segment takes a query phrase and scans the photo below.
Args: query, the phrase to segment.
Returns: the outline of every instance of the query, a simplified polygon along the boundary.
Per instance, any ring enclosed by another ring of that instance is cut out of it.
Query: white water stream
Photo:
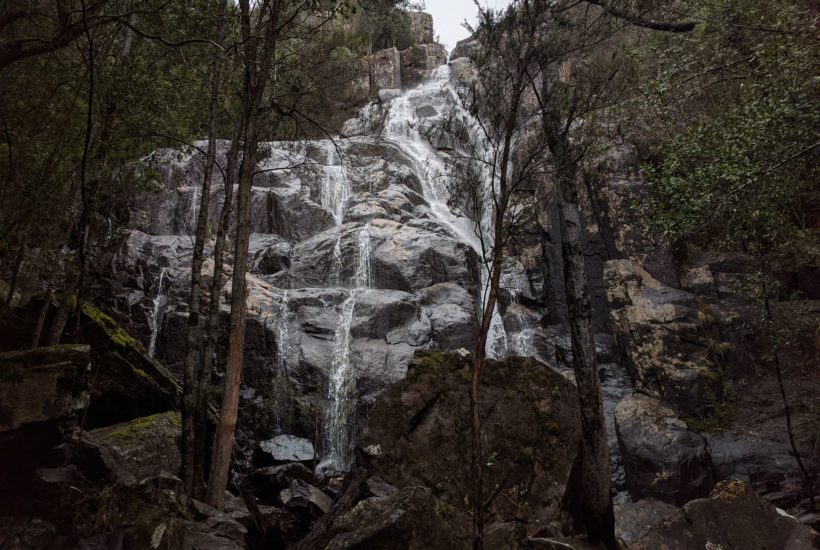
[[[356,269],[351,284],[351,289],[342,305],[340,318],[334,339],[334,348],[329,375],[328,392],[327,396],[330,404],[327,410],[324,428],[324,457],[317,469],[324,474],[328,474],[346,471],[352,463],[354,456],[355,430],[355,387],[356,379],[351,360],[351,331],[356,303],[361,294],[370,287],[371,263],[370,225],[366,224],[359,233],[358,240]]]
[[[152,303],[151,313],[149,316],[149,325],[151,332],[149,343],[149,355],[154,358],[155,355],[158,336],[160,331],[167,301],[167,297],[165,292],[164,285],[166,274],[166,269],[162,268],[159,275],[157,285],[157,292]]]
[[[481,305],[487,304],[489,285],[489,259],[493,251],[492,235],[494,214],[492,196],[492,187],[495,183],[489,174],[484,174],[483,204],[481,219],[477,223],[453,211],[450,204],[451,191],[448,166],[442,153],[436,150],[422,132],[424,120],[417,112],[420,106],[430,106],[441,116],[455,109],[464,121],[472,120],[459,106],[457,93],[450,80],[450,66],[444,65],[435,70],[431,79],[392,101],[383,136],[385,140],[399,147],[412,161],[423,186],[423,193],[438,221],[458,236],[476,252],[482,264],[480,271]],[[486,347],[486,354],[492,358],[504,357],[507,353],[507,336],[497,305],[494,309]],[[481,143],[474,128],[469,128],[476,143]],[[481,233],[484,238],[483,247],[476,224],[481,224]],[[487,259],[482,255],[487,251]]]

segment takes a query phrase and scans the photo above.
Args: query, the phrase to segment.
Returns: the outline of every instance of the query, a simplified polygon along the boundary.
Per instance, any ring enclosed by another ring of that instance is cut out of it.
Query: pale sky
[[[461,26],[465,18],[474,27],[476,22],[477,9],[473,0],[425,0],[426,11],[432,15],[434,20],[434,36],[439,36],[439,40],[450,52],[458,41],[469,36],[469,32]],[[513,0],[480,0],[481,4],[496,9],[503,8],[510,4]]]

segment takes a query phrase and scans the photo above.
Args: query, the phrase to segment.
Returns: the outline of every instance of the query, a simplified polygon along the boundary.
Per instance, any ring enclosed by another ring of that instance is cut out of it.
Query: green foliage
[[[647,205],[652,222],[673,242],[695,237],[705,243],[758,250],[804,238],[811,232],[818,213],[817,164],[820,112],[816,106],[820,65],[812,12],[795,2],[730,0],[714,4],[693,0],[686,3],[703,23],[689,36],[652,35],[640,56],[647,69],[658,75],[644,86],[644,105],[655,120],[646,122],[659,147],[656,162],[644,168],[652,185],[652,195]]]

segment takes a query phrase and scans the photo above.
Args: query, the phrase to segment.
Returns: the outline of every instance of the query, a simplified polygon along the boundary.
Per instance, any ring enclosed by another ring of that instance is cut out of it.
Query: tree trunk
[[[200,347],[200,303],[202,268],[210,202],[211,186],[215,164],[216,150],[216,131],[220,91],[222,51],[217,49],[214,57],[211,87],[208,145],[195,236],[191,273],[191,284],[189,300],[189,315],[186,334],[186,353],[184,358],[181,451],[181,470],[184,493],[192,495],[194,483],[195,441],[195,414],[197,390],[196,366],[198,359],[201,366]],[[218,35],[218,41],[222,41],[227,9],[226,2],[222,1]]]
[[[222,509],[224,504],[224,492],[227,482],[233,438],[236,425],[243,359],[246,315],[247,284],[246,277],[248,250],[251,227],[251,194],[253,174],[256,166],[256,149],[258,138],[257,122],[251,118],[243,147],[243,156],[240,167],[239,184],[237,203],[237,230],[234,251],[229,342],[227,371],[220,418],[214,442],[208,488],[208,502],[218,509]]]
[[[51,326],[47,345],[56,345],[60,343],[66,325],[71,311],[76,303],[75,293],[79,279],[77,273],[72,273],[66,282],[66,286],[62,294],[61,300]]]
[[[38,347],[45,321],[51,302],[53,292],[49,289],[44,298],[43,304],[38,315],[38,319],[32,339],[30,348],[33,349]]]
[[[208,397],[214,361],[220,315],[220,299],[226,243],[229,230],[232,211],[233,191],[236,178],[236,168],[239,152],[241,128],[237,127],[227,158],[224,188],[224,200],[214,247],[214,265],[210,291],[209,308],[204,333],[205,345],[198,375],[194,427],[195,431],[194,474],[195,497],[205,499],[202,482],[206,481],[205,477],[207,457]]]
[[[246,278],[248,250],[251,228],[251,193],[262,120],[260,109],[271,71],[279,25],[278,14],[282,7],[279,2],[264,2],[255,14],[256,28],[252,30],[252,17],[249,0],[239,0],[244,45],[243,104],[243,148],[240,166],[237,208],[237,228],[234,252],[229,343],[227,371],[219,423],[216,431],[209,474],[207,497],[209,503],[219,509],[223,508],[237,415],[243,360],[247,286]],[[291,22],[299,12],[291,12]]]
[[[598,376],[592,325],[591,303],[586,281],[584,258],[582,227],[574,169],[565,165],[558,159],[558,171],[560,198],[560,219],[564,278],[573,356],[573,367],[580,404],[582,435],[580,454],[580,478],[581,482],[580,509],[580,522],[594,544],[602,542],[611,550],[618,549],[614,531],[614,518],[611,494],[611,478],[608,446],[600,383]]]
[[[497,294],[501,272],[501,262],[499,257],[494,259],[487,299],[483,312],[481,325],[476,344],[472,369],[470,400],[471,428],[471,448],[472,454],[471,469],[473,500],[472,504],[473,520],[473,550],[481,550],[483,546],[484,525],[483,516],[483,478],[481,436],[480,395],[480,382],[482,370],[486,359],[486,345],[497,298]]]
[[[20,270],[25,254],[25,240],[19,244],[18,252],[15,257],[12,276],[10,282],[7,295],[5,299],[6,306],[11,306],[14,294],[17,284]]]
[[[768,330],[772,339],[772,353],[774,366],[785,417],[787,435],[793,455],[798,465],[803,482],[804,491],[809,501],[809,511],[815,512],[816,508],[813,479],[803,461],[795,440],[792,420],[791,409],[783,380],[781,364],[779,357],[779,335],[776,327],[769,297],[769,291],[766,279],[768,270],[765,259],[759,253],[761,274],[763,282],[763,297],[764,313]],[[771,250],[771,246],[767,244],[765,248]]]

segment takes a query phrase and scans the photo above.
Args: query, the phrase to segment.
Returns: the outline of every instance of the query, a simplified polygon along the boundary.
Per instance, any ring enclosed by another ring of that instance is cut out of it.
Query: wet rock
[[[407,11],[410,22],[410,33],[413,44],[425,44],[434,42],[434,23],[432,15],[428,13],[419,11]]]
[[[400,89],[402,86],[400,52],[395,48],[389,48],[375,53],[371,57],[370,63],[372,92],[376,93],[380,90],[385,89]]]
[[[725,481],[718,484],[708,498],[695,500],[685,505],[676,518],[667,518],[649,531],[647,535],[630,545],[630,549],[645,550],[656,550],[660,548],[671,550],[696,550],[724,548],[740,548],[752,550],[784,549],[795,550],[809,550],[820,542],[816,533],[789,516],[782,515],[772,506],[759,497],[747,484],[739,481]]]
[[[759,490],[778,491],[786,479],[799,477],[798,466],[788,445],[762,439],[752,434],[743,434],[729,431],[718,434],[708,435],[707,438],[717,475],[720,479],[735,478],[743,479]]]
[[[401,226],[387,222],[374,223],[372,224],[375,243],[372,253],[372,261],[374,281],[380,288],[389,288],[408,291],[422,289],[438,283],[455,283],[469,289],[474,288],[476,283],[476,265],[475,252],[464,243],[456,239],[442,234],[437,226],[409,225]]]
[[[475,82],[478,77],[478,72],[472,60],[467,57],[460,57],[456,58],[452,58],[449,63],[450,67],[450,82],[455,86],[468,86]]]
[[[671,504],[651,498],[645,498],[635,502],[629,502],[615,506],[616,530],[616,537],[625,544],[630,545],[644,537],[653,528],[667,520],[676,518],[680,512],[678,508]]]
[[[455,47],[451,53],[450,58],[454,60],[462,57],[469,58],[474,60],[480,53],[480,44],[477,38],[473,36],[458,41]]]
[[[468,348],[474,343],[477,322],[475,304],[473,298],[463,287],[450,283],[442,283],[420,290],[421,303],[431,323],[433,344],[439,349],[452,350],[463,348]]]
[[[678,418],[674,410],[652,397],[636,394],[622,399],[615,410],[615,427],[626,476],[626,485],[633,499],[652,497],[679,505],[708,494],[714,484],[713,469],[708,445],[703,437],[689,430],[685,422]]]
[[[400,53],[402,86],[407,87],[417,84],[430,77],[434,69],[446,63],[447,59],[447,53],[445,48],[439,44],[429,43],[431,44],[421,44],[408,48]]]
[[[530,359],[512,358],[502,362],[489,362],[482,381],[482,410],[485,458],[485,487],[528,487],[524,492],[509,490],[511,498],[495,499],[488,508],[488,522],[526,521],[530,518],[549,517],[560,509],[562,497],[571,483],[569,475],[576,455],[580,432],[576,391],[570,383],[544,365]],[[371,409],[359,443],[360,461],[372,474],[399,488],[420,485],[431,488],[434,498],[459,510],[465,509],[471,490],[469,483],[469,377],[468,360],[456,353],[417,352],[409,368],[407,378],[391,386],[379,396]]]
[[[161,473],[175,474],[180,470],[181,458],[178,442],[181,432],[180,412],[173,411],[135,419],[131,421],[91,431],[89,436],[92,441],[112,449],[122,457],[126,466],[138,480],[154,476]]]
[[[410,292],[440,283],[454,283],[469,289],[475,288],[477,277],[476,253],[468,246],[449,234],[439,224],[402,223],[378,218],[370,223],[369,236],[371,263],[371,286],[375,288],[398,290]],[[346,224],[331,231],[323,233],[297,244],[293,251],[292,277],[296,286],[313,287],[323,286],[338,273],[340,286],[346,286],[354,275],[359,257],[359,241],[362,230],[361,224]],[[338,271],[334,265],[337,242],[340,250],[341,265]]]
[[[293,513],[300,515],[308,515],[314,519],[328,512],[333,504],[332,499],[318,488],[304,481],[296,479],[292,481],[290,487],[282,491],[279,496],[280,502],[285,508]]]
[[[315,453],[313,445],[310,440],[290,435],[280,435],[266,441],[262,441],[259,445],[261,452],[275,464],[279,464],[289,462],[309,462],[315,459]]]
[[[697,413],[708,402],[707,395],[719,395],[718,369],[708,351],[708,338],[693,297],[690,293],[664,286],[639,265],[629,260],[607,261],[605,274],[612,327],[618,344],[638,390],[662,399],[689,414]]]
[[[255,188],[252,197],[252,212],[253,230],[258,233],[274,233],[293,241],[304,240],[333,226],[335,222],[331,213],[312,198],[308,189],[302,186],[300,180],[295,180],[288,187],[261,189]]]
[[[59,345],[29,350],[0,353],[0,432],[14,430],[27,424],[50,421],[61,421],[75,418],[78,411],[88,406],[89,401],[90,347],[86,345]]]
[[[276,235],[268,235],[262,248],[257,248],[253,256],[251,269],[256,273],[263,275],[271,275],[290,268],[292,244],[288,241]],[[255,240],[260,240],[258,236]]]
[[[300,463],[290,463],[277,466],[261,468],[255,470],[247,477],[247,481],[252,487],[255,494],[260,497],[270,501],[273,501],[281,490],[288,488],[293,480],[309,481],[314,477],[310,469]]]
[[[381,89],[378,93],[379,102],[383,104],[388,103],[394,99],[398,98],[402,93],[402,89]]]
[[[423,105],[416,109],[416,113],[419,118],[428,118],[437,116],[439,114],[437,110],[433,107],[429,105]]]
[[[428,488],[410,485],[388,496],[367,498],[361,501],[352,509],[334,522],[335,537],[326,546],[327,550],[344,550],[358,548],[381,550],[393,549],[400,550],[446,550],[469,547],[470,524],[467,517],[452,506],[438,500]]]

